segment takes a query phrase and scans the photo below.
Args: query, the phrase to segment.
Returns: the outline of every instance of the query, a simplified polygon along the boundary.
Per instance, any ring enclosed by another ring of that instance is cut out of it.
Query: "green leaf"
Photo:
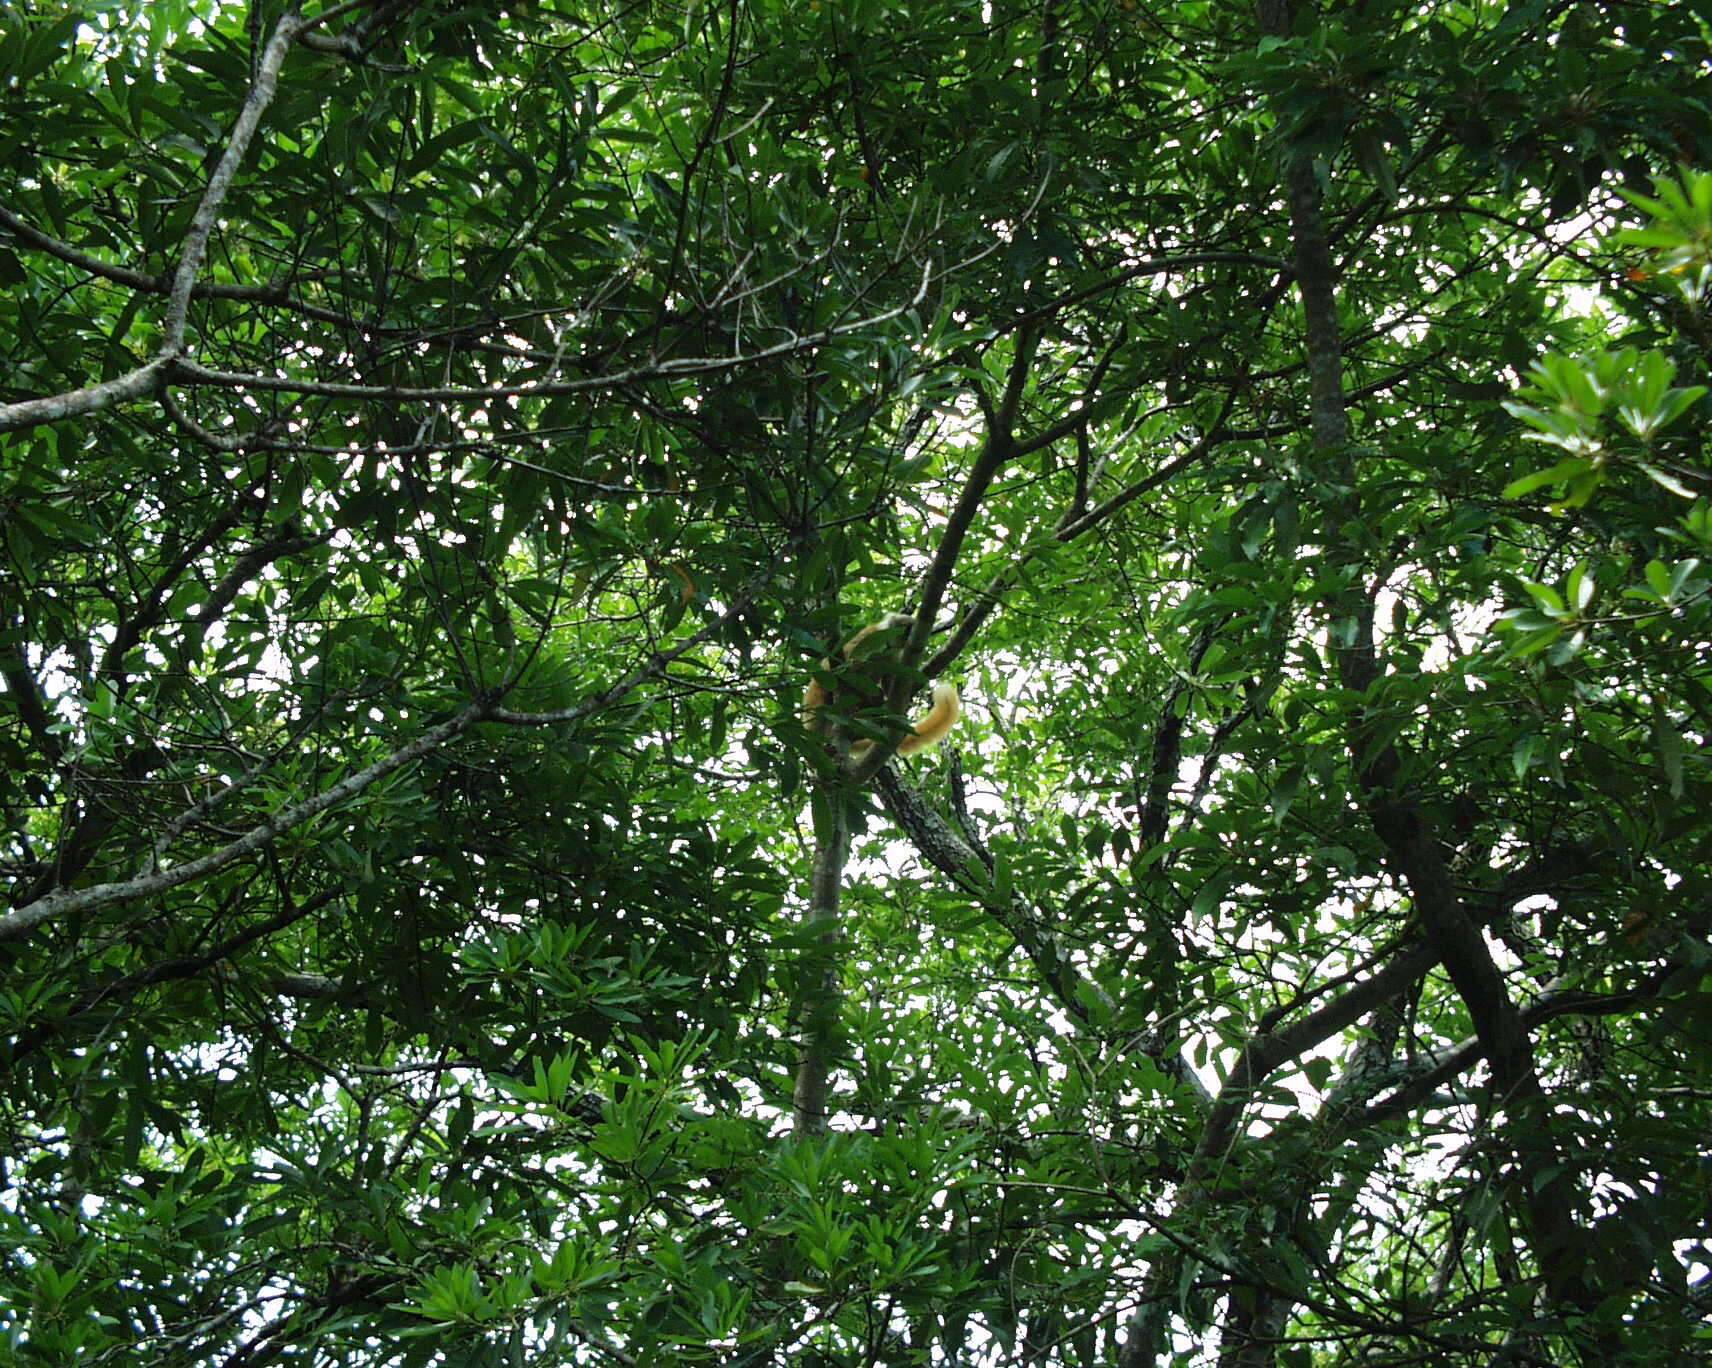
[[[1517,779],[1525,779],[1530,769],[1536,764],[1542,748],[1542,739],[1537,732],[1528,731],[1518,736],[1512,744],[1510,754],[1511,767]]]
[[[1683,748],[1681,734],[1660,705],[1655,704],[1652,723],[1652,737],[1656,755],[1665,775],[1667,790],[1671,798],[1680,798],[1683,793]]]
[[[1585,459],[1577,458],[1562,461],[1550,467],[1516,479],[1503,488],[1502,498],[1514,499],[1543,487],[1561,485],[1572,479],[1585,475],[1594,469],[1592,462]]]
[[[1653,481],[1677,496],[1690,499],[1697,497],[1696,491],[1689,487],[1676,477],[1649,462],[1637,461],[1637,466]]]
[[[1647,564],[1644,571],[1646,580],[1660,601],[1667,603],[1673,599],[1675,591],[1675,584],[1668,568],[1661,562],[1655,559]]]
[[[1547,616],[1553,618],[1565,616],[1567,611],[1564,600],[1555,589],[1550,586],[1531,581],[1523,581],[1522,586],[1543,613]]]

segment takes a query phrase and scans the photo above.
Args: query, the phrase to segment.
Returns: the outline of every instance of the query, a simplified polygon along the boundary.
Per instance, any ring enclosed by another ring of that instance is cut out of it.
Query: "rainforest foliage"
[[[0,0],[0,1342],[16,1364],[1052,1366],[1695,1365],[1712,1353],[1712,320],[1712,120],[1705,7],[1667,0]],[[933,680],[961,689],[965,717],[935,750],[893,754]],[[888,612],[912,614],[849,654],[839,647]]]

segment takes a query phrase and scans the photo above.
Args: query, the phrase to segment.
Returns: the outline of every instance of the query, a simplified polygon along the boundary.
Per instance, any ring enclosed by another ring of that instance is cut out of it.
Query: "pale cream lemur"
[[[961,716],[961,702],[955,686],[948,683],[935,683],[931,690],[931,705],[929,711],[913,723],[909,734],[897,746],[897,754],[908,756],[932,746],[948,734]],[[823,734],[827,726],[821,713],[831,699],[828,688],[818,678],[810,681],[804,693],[802,716],[806,727]],[[888,613],[878,621],[862,629],[844,645],[841,652],[845,662],[849,662],[858,646],[873,633],[913,627],[915,619],[907,614]],[[861,760],[876,743],[865,738],[851,743],[850,752],[852,759]],[[828,660],[822,663],[827,670],[837,669],[835,662]]]

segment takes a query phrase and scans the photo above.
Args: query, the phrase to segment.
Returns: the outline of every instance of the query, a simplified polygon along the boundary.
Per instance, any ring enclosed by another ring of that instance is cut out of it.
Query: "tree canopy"
[[[621,1365],[1694,1365],[1712,1345],[1712,492],[1706,395],[1712,366],[1712,73],[1703,7],[1629,0],[248,0],[32,0],[0,8],[0,1332],[18,1364]],[[938,748],[899,755],[931,682],[955,683],[965,715]]]

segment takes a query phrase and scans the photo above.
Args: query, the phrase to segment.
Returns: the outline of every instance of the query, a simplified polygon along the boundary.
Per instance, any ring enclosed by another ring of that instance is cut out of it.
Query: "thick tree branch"
[[[1363,805],[1391,865],[1409,889],[1415,913],[1469,1011],[1489,1061],[1501,1105],[1530,1112],[1527,1124],[1541,1134],[1535,1142],[1518,1139],[1513,1151],[1522,1170],[1534,1252],[1556,1301],[1585,1312],[1597,1300],[1583,1279],[1566,1179],[1559,1175],[1530,1038],[1480,932],[1453,888],[1441,847],[1416,801],[1404,790],[1402,757],[1394,742],[1376,737],[1377,719],[1366,714],[1352,726],[1349,746]],[[1285,172],[1297,280],[1304,308],[1313,446],[1327,464],[1324,474],[1347,491],[1332,503],[1344,556],[1358,569],[1364,519],[1349,442],[1347,403],[1343,388],[1336,276],[1327,238],[1319,178],[1305,154],[1297,154]],[[1346,642],[1338,651],[1339,682],[1356,698],[1366,699],[1383,677],[1375,646],[1371,603],[1362,597],[1359,577],[1331,602],[1334,632]],[[1289,33],[1295,7],[1285,0],[1261,0],[1262,23],[1279,36]]]
[[[813,945],[807,947],[798,997],[802,1042],[793,1088],[793,1134],[800,1139],[822,1135],[827,1131],[831,1070],[839,1032],[842,966],[838,951],[842,881],[850,850],[851,818],[849,808],[854,792],[840,771],[835,771],[819,780],[815,796],[816,842],[806,923],[817,931]]]
[[[886,767],[876,777],[876,786],[889,812],[923,859],[961,890],[976,900],[1013,938],[1035,966],[1053,999],[1074,1019],[1086,1025],[1093,1003],[1101,1003],[1108,1016],[1112,1005],[1103,990],[1077,970],[1059,939],[1049,928],[1051,920],[1038,914],[1014,891],[1007,897],[999,896],[991,883],[992,857],[966,840],[905,781],[895,767]]]
[[[1221,425],[1234,403],[1234,390],[1225,400],[1219,419],[1189,450],[1102,502],[1093,510],[1058,525],[1049,544],[1068,542],[1104,524],[1123,508],[1207,457],[1223,436]],[[983,587],[960,615],[949,640],[922,669],[929,678],[942,674],[964,651],[1019,579],[1023,568],[1044,552],[1042,548],[1025,550],[1018,560]]]
[[[1392,961],[1329,1002],[1290,1025],[1248,1038],[1220,1090],[1204,1125],[1190,1172],[1191,1180],[1204,1180],[1225,1157],[1235,1139],[1237,1123],[1257,1087],[1283,1064],[1303,1057],[1306,1053],[1406,991],[1438,962],[1437,948],[1423,942],[1400,950]]]
[[[1105,990],[1077,967],[1054,927],[1063,923],[1050,909],[1034,909],[1015,891],[1004,897],[993,887],[994,858],[971,834],[962,835],[904,779],[895,766],[887,766],[878,772],[874,783],[888,811],[922,859],[979,906],[1005,930],[1032,963],[1052,999],[1074,1021],[1085,1027],[1098,1015],[1109,1020],[1115,1006]],[[1198,1077],[1179,1054],[1162,1048],[1156,1039],[1136,1042],[1164,1074],[1205,1101],[1211,1100]]]
[[[911,668],[920,662],[971,526],[996,475],[1016,454],[1010,430],[1039,338],[1026,331],[1018,338],[1002,402],[995,407],[982,400],[987,417],[986,439],[966,478],[923,583],[915,623],[900,658],[903,665]],[[898,696],[889,700],[896,712],[907,701],[908,677],[898,680]],[[935,660],[949,664],[955,657],[942,650]]]
[[[57,764],[63,755],[63,746],[52,730],[52,718],[48,711],[37,681],[22,662],[12,661],[0,667],[0,679],[4,679],[8,691],[38,753],[51,763]]]
[[[1486,1055],[1484,1043],[1476,1035],[1435,1054],[1428,1063],[1399,1082],[1393,1091],[1349,1120],[1348,1129],[1352,1131],[1383,1125],[1413,1112],[1446,1083],[1476,1066]],[[1530,1029],[1562,1016],[1605,1016],[1631,1012],[1647,1003],[1660,1000],[1670,982],[1687,967],[1671,961],[1648,976],[1640,985],[1620,993],[1594,994],[1566,983],[1551,986],[1540,998],[1521,1010],[1522,1025]]]

